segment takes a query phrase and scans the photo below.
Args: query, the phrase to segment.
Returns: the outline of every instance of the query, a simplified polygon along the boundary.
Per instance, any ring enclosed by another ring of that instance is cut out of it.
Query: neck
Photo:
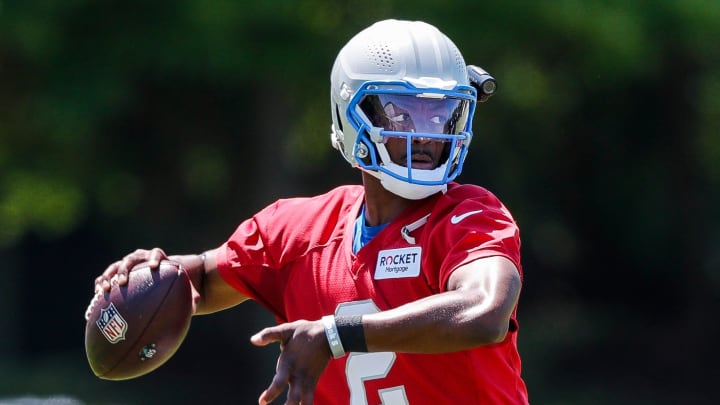
[[[381,185],[379,180],[366,172],[362,172],[363,183],[365,190],[365,221],[368,226],[375,226],[390,222],[411,205],[415,202],[398,196],[388,191]]]

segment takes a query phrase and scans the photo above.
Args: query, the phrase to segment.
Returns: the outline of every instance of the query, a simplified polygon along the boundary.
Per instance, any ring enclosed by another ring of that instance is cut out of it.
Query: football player
[[[494,90],[494,81],[482,69],[467,65],[457,46],[434,26],[418,21],[384,20],[359,32],[340,50],[331,72],[331,142],[347,162],[361,172],[362,185],[343,185],[317,197],[281,199],[245,220],[221,246],[198,254],[168,256],[161,248],[139,249],[111,265],[95,281],[96,289],[109,290],[112,276],[125,285],[130,268],[148,260],[152,267],[169,258],[183,264],[195,289],[195,314],[208,314],[255,299],[276,317],[278,324],[259,331],[250,340],[257,346],[279,343],[281,349],[274,377],[258,401],[266,405],[280,396],[288,386],[286,404],[390,405],[485,404],[528,404],[517,345],[518,325],[516,314],[522,279],[519,228],[505,205],[486,188],[454,182],[461,171],[472,139],[472,122],[477,102],[485,100]]]

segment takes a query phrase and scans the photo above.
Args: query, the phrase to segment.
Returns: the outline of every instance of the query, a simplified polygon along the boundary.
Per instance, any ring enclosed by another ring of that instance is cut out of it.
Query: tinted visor
[[[387,131],[413,133],[456,135],[464,131],[469,109],[470,100],[446,97],[426,97],[415,95],[378,94],[370,94],[363,97],[359,105],[374,127],[381,127]]]

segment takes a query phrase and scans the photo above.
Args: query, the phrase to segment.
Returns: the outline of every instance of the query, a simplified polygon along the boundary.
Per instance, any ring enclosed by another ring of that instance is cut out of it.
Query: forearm
[[[174,255],[167,257],[171,260],[180,263],[183,269],[185,270],[194,286],[200,291],[205,271],[206,253],[200,254]]]
[[[209,314],[215,312],[231,307],[240,303],[247,299],[224,281],[217,270],[216,250],[209,250],[200,254],[182,255],[178,255],[170,256],[169,259],[179,262],[183,267],[187,273],[193,286],[197,293],[196,302],[196,310],[195,315]]]
[[[467,349],[481,345],[496,343],[503,340],[507,332],[510,313],[502,313],[484,301],[482,297],[469,296],[465,291],[451,291],[422,299],[390,310],[362,316],[366,342],[369,351],[383,351],[429,353],[449,352]]]
[[[504,339],[508,331],[510,318],[517,304],[521,288],[521,281],[518,270],[512,262],[502,257],[490,257],[471,262],[455,270],[448,281],[448,291],[421,299],[393,309],[363,316],[363,324],[367,348],[371,351],[382,351],[436,353],[462,350],[482,345],[497,343]]]

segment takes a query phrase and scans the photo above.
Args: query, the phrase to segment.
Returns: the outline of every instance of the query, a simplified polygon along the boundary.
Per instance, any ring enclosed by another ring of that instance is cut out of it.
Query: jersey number
[[[350,393],[350,405],[368,405],[367,397],[364,382],[370,380],[380,379],[387,376],[395,361],[397,355],[393,352],[376,352],[374,353],[349,353],[346,364],[346,376]],[[336,316],[342,316],[359,315],[380,312],[372,300],[366,300],[340,304],[336,310]],[[381,400],[381,405],[409,405],[403,385],[379,390],[378,394]]]

